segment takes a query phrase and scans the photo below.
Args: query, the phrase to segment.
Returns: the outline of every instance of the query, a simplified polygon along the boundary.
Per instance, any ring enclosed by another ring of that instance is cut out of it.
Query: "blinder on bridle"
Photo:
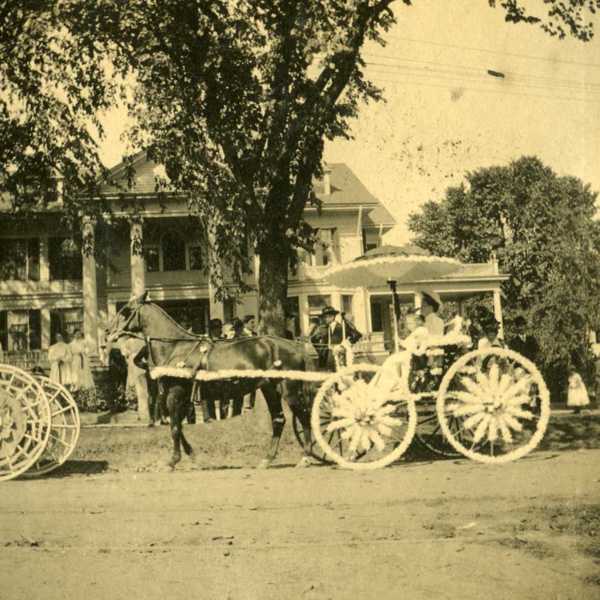
[[[125,335],[130,335],[141,331],[141,324],[139,314],[141,306],[137,301],[133,309],[130,302],[120,309],[115,316],[106,332],[106,338],[108,343],[112,343]],[[124,319],[123,325],[119,326],[119,322],[120,318]]]

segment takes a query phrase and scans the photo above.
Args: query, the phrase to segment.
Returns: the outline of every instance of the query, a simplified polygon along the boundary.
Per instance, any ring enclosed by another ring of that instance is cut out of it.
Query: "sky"
[[[415,0],[412,8],[396,1],[397,25],[385,36],[387,47],[370,44],[365,48],[366,74],[384,90],[384,102],[363,106],[352,127],[353,141],[334,141],[326,146],[325,161],[346,163],[391,212],[398,224],[391,239],[399,244],[410,240],[405,218],[424,202],[442,198],[445,188],[462,182],[465,172],[486,166],[504,164],[523,155],[536,155],[560,174],[575,175],[600,192],[600,17],[596,23],[596,38],[588,43],[550,37],[535,26],[505,23],[503,10],[488,8],[488,0]],[[119,138],[123,126],[122,115],[113,112],[107,119],[109,134],[100,151],[108,167],[119,162],[125,148]],[[487,70],[505,74],[504,79],[488,75]]]

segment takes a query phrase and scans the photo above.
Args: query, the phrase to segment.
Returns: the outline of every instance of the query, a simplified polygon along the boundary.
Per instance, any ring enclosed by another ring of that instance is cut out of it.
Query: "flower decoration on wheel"
[[[358,380],[350,387],[332,398],[333,406],[331,416],[335,418],[326,428],[327,433],[338,430],[342,439],[347,440],[349,444],[348,451],[351,453],[362,450],[367,451],[374,445],[380,452],[384,450],[386,443],[384,438],[392,436],[393,429],[402,425],[402,419],[392,415],[395,410],[395,405],[386,402],[386,397],[378,399],[373,395],[373,389],[366,381]]]

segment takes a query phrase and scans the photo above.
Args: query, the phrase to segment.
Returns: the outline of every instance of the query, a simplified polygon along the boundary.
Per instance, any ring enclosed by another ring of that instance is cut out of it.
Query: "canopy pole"
[[[394,351],[397,352],[399,351],[399,341],[398,320],[400,313],[400,306],[399,297],[397,293],[397,282],[391,279],[387,282],[391,290],[393,302],[393,310],[394,332]]]

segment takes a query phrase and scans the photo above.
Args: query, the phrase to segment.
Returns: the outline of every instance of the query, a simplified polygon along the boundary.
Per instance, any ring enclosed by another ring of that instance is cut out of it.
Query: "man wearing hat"
[[[440,296],[435,292],[427,292],[421,291],[422,303],[421,312],[425,319],[425,325],[430,335],[439,336],[444,335],[444,323],[437,313],[442,303]]]
[[[321,317],[324,326],[323,329],[326,330],[326,338],[324,334],[322,343],[326,344],[323,353],[322,363],[325,368],[330,371],[335,371],[336,367],[334,351],[333,348],[339,345],[343,342],[343,326],[336,320],[336,316],[340,313],[336,309],[331,306],[327,306],[322,310]]]
[[[519,353],[531,361],[535,364],[538,358],[539,348],[537,341],[532,335],[526,334],[527,323],[525,318],[521,315],[518,315],[514,322],[516,333],[514,337],[510,339],[508,344],[510,349]]]

